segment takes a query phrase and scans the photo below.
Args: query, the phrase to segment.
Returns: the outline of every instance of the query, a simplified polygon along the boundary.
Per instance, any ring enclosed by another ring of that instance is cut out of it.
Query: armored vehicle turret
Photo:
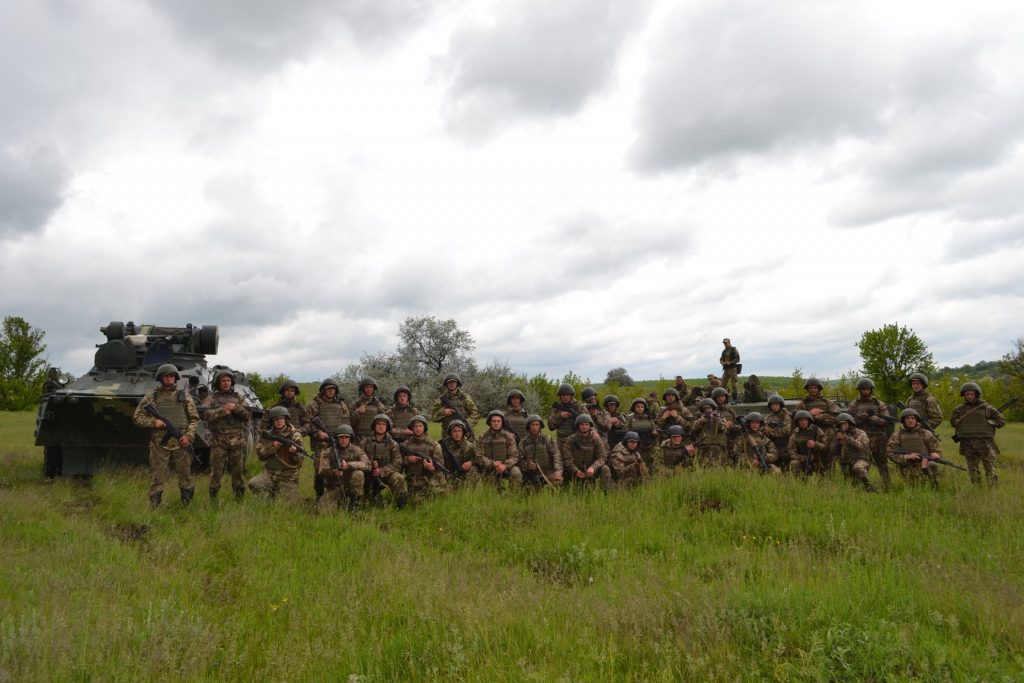
[[[180,372],[180,388],[190,392],[199,404],[218,371],[229,370],[235,377],[235,388],[257,420],[262,414],[262,406],[244,374],[219,365],[208,368],[205,356],[217,353],[219,339],[217,326],[166,327],[149,324],[112,322],[99,329],[107,341],[97,345],[93,367],[87,374],[73,381],[62,381],[52,376],[46,384],[37,415],[35,443],[44,448],[44,472],[47,476],[92,474],[100,463],[145,465],[148,461],[148,432],[133,425],[132,418],[136,407],[145,394],[158,386],[153,374],[159,365],[172,362]],[[195,446],[201,461],[208,462],[209,438],[205,425],[201,420]],[[254,439],[257,424],[249,423],[250,440]]]

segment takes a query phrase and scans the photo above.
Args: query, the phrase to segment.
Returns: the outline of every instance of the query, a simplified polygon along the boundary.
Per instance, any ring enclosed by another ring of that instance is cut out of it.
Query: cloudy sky
[[[478,361],[500,359],[525,372],[576,373],[599,380],[616,365],[641,378],[716,371],[722,336],[733,337],[749,373],[835,375],[860,365],[854,344],[863,331],[896,321],[917,330],[943,366],[999,358],[1020,335],[1024,298],[1024,14],[1019,2],[684,1],[260,0],[9,0],[0,32],[0,310],[45,329],[50,361],[76,374],[89,369],[100,326],[112,320],[220,325],[221,361],[243,369],[316,380],[374,351],[394,349],[398,323],[412,314],[455,318],[476,337]]]

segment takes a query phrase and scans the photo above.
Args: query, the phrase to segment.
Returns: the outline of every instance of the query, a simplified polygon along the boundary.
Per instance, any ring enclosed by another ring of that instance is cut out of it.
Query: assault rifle
[[[766,459],[766,455],[764,447],[748,441],[758,460],[762,473],[769,471],[769,466]],[[741,428],[748,429],[748,420],[746,416],[738,416],[737,421]]]
[[[952,467],[965,471],[970,471],[965,467],[961,466],[940,456],[933,456],[929,453],[917,453],[921,459]],[[913,452],[902,449],[895,449],[893,453],[904,455],[910,454]]]
[[[1013,397],[1007,401],[997,408],[996,407],[996,412],[1001,413],[1008,408],[1012,406],[1016,403],[1021,400],[1020,397]],[[960,443],[961,437],[957,434],[953,434],[952,440],[956,443]],[[975,408],[972,408],[972,412]]]
[[[463,461],[454,454],[446,445],[442,440],[440,445],[444,459],[454,472],[457,477],[463,477],[464,473],[461,468],[463,463]]]
[[[570,413],[570,419],[574,420],[581,414],[574,409],[571,402],[567,404],[558,401],[553,404],[553,410],[558,411],[562,411]]]
[[[300,443],[282,435],[267,431],[263,431],[259,433],[262,437],[284,446],[296,448],[296,452],[301,455],[308,458],[316,464],[317,458],[305,450]]]
[[[472,426],[467,418],[465,418],[459,410],[446,394],[442,393],[440,397],[443,406],[453,411],[450,417],[453,419],[461,421],[465,426],[465,431],[470,440],[475,440],[475,435]]]
[[[403,443],[399,443],[400,452],[417,457],[424,461],[429,460],[434,466],[447,474],[451,474],[451,472],[443,463],[439,462],[436,458],[431,455],[418,452],[410,448]]]
[[[895,424],[899,422],[898,418],[895,416],[887,415],[883,415],[877,414],[877,411],[872,408],[864,411],[869,417],[878,417],[892,424]]]
[[[161,414],[155,403],[149,403],[143,408],[147,413],[155,419],[164,422],[164,427],[165,435],[161,443],[164,447],[171,438],[179,441],[185,436],[183,432],[174,425],[174,424]],[[198,462],[199,458],[190,441],[189,445],[183,446],[191,456],[193,462]]]

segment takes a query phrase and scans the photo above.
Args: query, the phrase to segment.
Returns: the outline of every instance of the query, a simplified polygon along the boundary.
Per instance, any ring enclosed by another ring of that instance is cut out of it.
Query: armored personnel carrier
[[[216,373],[222,370],[232,371],[236,379],[235,388],[258,421],[263,408],[244,374],[220,365],[208,367],[205,356],[217,353],[219,339],[217,326],[166,327],[149,324],[113,322],[99,329],[107,341],[97,345],[93,367],[86,375],[66,383],[53,376],[46,384],[37,415],[34,443],[44,448],[44,474],[50,477],[62,475],[90,475],[102,463],[144,465],[148,463],[148,431],[135,427],[131,419],[142,397],[157,386],[154,374],[157,367],[164,363],[173,363],[181,373],[180,388],[191,392],[198,403],[209,388]],[[209,433],[201,420],[194,446],[202,466],[208,463]],[[249,423],[250,443],[255,439],[257,423]]]

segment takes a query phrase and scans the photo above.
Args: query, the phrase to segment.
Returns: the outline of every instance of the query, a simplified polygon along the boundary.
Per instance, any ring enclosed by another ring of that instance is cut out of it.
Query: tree
[[[907,392],[907,381],[910,374],[918,372],[928,375],[935,374],[935,367],[932,355],[918,335],[907,327],[894,324],[884,325],[881,329],[865,331],[856,345],[859,349],[863,364],[862,372],[874,381],[879,398],[886,401],[895,401],[905,396]]]
[[[400,343],[398,349],[398,354],[432,370],[436,374],[451,370],[457,371],[463,369],[471,351],[475,348],[475,341],[468,332],[459,328],[455,319],[439,320],[432,316],[408,317],[399,327]]]
[[[1024,338],[1018,338],[1013,344],[1013,351],[1004,355],[999,363],[1000,368],[1007,374],[1011,376],[1013,382],[1024,385]]]
[[[625,368],[619,367],[608,371],[605,382],[607,384],[616,384],[619,386],[629,387],[634,385],[634,382],[628,373]]]
[[[22,410],[32,407],[39,399],[45,379],[46,362],[41,356],[47,347],[42,342],[45,332],[33,327],[23,318],[15,316],[6,316],[3,321],[0,336],[0,410]]]

